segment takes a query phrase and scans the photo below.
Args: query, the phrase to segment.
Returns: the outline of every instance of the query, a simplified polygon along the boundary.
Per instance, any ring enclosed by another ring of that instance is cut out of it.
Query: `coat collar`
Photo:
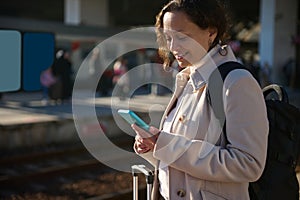
[[[209,78],[211,74],[217,67],[225,62],[232,61],[236,61],[236,59],[230,47],[226,45],[222,46],[218,45],[212,49],[196,64],[189,69],[190,75],[189,74],[191,85],[192,83],[193,88],[195,91],[200,89],[201,88],[206,84],[207,84]]]

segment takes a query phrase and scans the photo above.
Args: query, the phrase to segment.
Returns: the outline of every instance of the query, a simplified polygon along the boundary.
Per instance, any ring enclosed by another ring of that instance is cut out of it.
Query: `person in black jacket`
[[[57,92],[56,99],[66,100],[70,98],[72,93],[72,64],[71,64],[69,52],[68,52],[64,50],[58,50],[56,54],[56,57],[52,67],[53,74],[58,78],[60,83],[58,83],[59,87]]]

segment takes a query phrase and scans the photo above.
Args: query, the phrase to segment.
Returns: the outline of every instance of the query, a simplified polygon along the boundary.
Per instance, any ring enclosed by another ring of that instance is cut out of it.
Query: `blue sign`
[[[40,76],[41,72],[46,69],[52,65],[54,59],[55,43],[55,37],[53,33],[42,33],[26,32],[23,36],[22,60],[22,86],[23,90],[28,91],[37,91],[41,89]]]

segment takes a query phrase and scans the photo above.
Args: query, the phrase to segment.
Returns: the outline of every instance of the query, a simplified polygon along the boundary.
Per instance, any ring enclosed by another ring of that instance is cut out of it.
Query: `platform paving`
[[[38,92],[19,92],[15,93],[5,93],[2,98],[0,104],[0,148],[10,148],[26,146],[39,145],[56,142],[62,142],[79,140],[74,124],[74,119],[72,109],[72,100],[61,102],[47,101],[49,102],[42,101],[42,93]],[[105,97],[87,98],[76,101],[75,105],[95,106],[97,116],[104,118],[104,123],[110,135],[116,135],[119,130],[114,123],[111,112],[112,109],[125,108],[129,108],[137,112],[146,113],[151,110],[162,114],[170,98],[170,95],[162,96],[147,95],[137,95],[129,99],[121,100],[117,97]],[[87,123],[87,129],[92,129],[94,125]]]
[[[7,126],[30,123],[36,123],[50,121],[60,121],[64,119],[73,119],[72,108],[72,99],[64,102],[58,102],[50,101],[46,102],[42,101],[42,94],[38,92],[32,93],[28,93],[22,92],[20,93],[11,93],[5,94],[0,102],[0,126]],[[92,105],[94,104],[97,111],[101,115],[109,114],[108,110],[112,108],[123,108],[127,107],[137,111],[145,112],[150,109],[159,111],[163,111],[167,104],[170,98],[170,95],[163,96],[143,95],[137,95],[129,99],[120,100],[118,97],[105,97],[87,98],[79,102],[84,105]]]

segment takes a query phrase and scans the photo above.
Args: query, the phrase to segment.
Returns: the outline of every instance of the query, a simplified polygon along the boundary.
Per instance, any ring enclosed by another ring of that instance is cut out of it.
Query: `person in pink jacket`
[[[151,126],[148,132],[135,125],[131,125],[137,134],[134,146],[135,152],[157,167],[160,198],[164,199],[231,200],[249,200],[248,183],[257,180],[263,172],[267,152],[268,122],[264,98],[258,83],[248,71],[241,69],[234,70],[229,73],[224,81],[222,90],[224,99],[218,99],[223,103],[226,120],[226,132],[216,117],[207,96],[207,82],[212,72],[220,65],[226,62],[237,60],[229,46],[224,45],[229,23],[226,10],[217,0],[172,0],[158,13],[156,25],[160,56],[164,59],[164,64],[166,68],[172,65],[171,56],[177,62],[181,69],[176,78],[175,91],[165,111],[159,128]],[[154,187],[153,194],[157,191]]]

